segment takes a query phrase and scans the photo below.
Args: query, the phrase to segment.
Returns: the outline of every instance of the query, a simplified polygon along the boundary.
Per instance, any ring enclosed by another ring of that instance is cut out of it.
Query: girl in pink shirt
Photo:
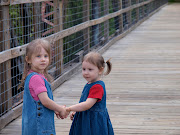
[[[65,106],[61,106],[57,104],[53,101],[53,95],[50,84],[51,83],[47,82],[52,80],[50,75],[48,74],[47,70],[50,63],[51,57],[50,52],[51,54],[51,46],[49,42],[43,39],[37,39],[28,44],[26,50],[24,66],[24,70],[22,80],[20,87],[24,85],[23,105],[22,120],[22,135],[38,135],[49,134],[54,135],[56,134],[55,130],[54,119],[54,112],[55,112],[58,118],[66,118],[69,113],[67,112],[66,111]]]

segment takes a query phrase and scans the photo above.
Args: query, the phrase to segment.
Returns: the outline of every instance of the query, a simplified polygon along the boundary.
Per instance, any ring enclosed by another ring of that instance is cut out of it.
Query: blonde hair
[[[26,52],[25,56],[26,59],[27,58],[27,60],[25,59],[24,62],[24,69],[22,77],[21,82],[18,88],[19,88],[23,87],[24,83],[25,80],[27,76],[29,71],[30,71],[31,67],[31,66],[27,61],[28,60],[30,60],[32,56],[32,54],[37,53],[41,52],[40,51],[41,46],[46,52],[47,52],[49,56],[49,65],[51,62],[51,45],[48,41],[44,39],[39,38],[37,39],[36,39],[32,41],[28,44],[26,48]],[[52,78],[48,73],[47,71],[48,69],[48,65],[44,71],[44,75],[48,80],[48,81],[52,82],[53,79]]]
[[[103,56],[96,52],[91,52],[87,54],[86,54],[83,59],[82,62],[85,61],[86,61],[98,67],[99,71],[100,69],[101,71],[102,67],[105,68],[105,62]],[[107,75],[111,72],[112,66],[111,61],[110,63],[110,59],[106,61],[107,66],[107,70],[105,74],[106,75]]]

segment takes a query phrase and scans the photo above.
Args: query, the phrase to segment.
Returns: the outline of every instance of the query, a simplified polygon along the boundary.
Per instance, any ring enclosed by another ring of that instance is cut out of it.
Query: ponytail
[[[107,66],[107,70],[105,74],[106,75],[107,75],[111,72],[112,66],[111,61],[110,63],[111,57],[110,59],[106,61]]]

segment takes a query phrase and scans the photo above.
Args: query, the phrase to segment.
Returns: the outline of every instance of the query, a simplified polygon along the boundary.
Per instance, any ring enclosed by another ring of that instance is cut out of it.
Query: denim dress
[[[43,106],[39,99],[38,101],[36,101],[33,98],[30,93],[29,88],[29,82],[32,76],[36,74],[38,75],[40,75],[32,71],[26,78],[24,88],[23,102],[22,121],[22,135],[53,135],[57,134],[55,132],[54,115],[54,111],[51,110]],[[51,88],[51,86],[47,80],[42,77],[44,79],[47,90],[48,97],[53,100],[53,96]]]
[[[86,101],[87,97],[88,97],[90,88],[94,85],[96,84],[100,84],[103,88],[104,92],[104,94],[101,101],[100,102],[96,102],[90,109],[82,112],[76,112],[76,113],[73,120],[69,134],[70,135],[114,135],[113,127],[112,126],[109,116],[106,106],[106,92],[105,85],[103,81],[98,81],[90,84],[86,84],[83,90],[79,103],[82,102]]]

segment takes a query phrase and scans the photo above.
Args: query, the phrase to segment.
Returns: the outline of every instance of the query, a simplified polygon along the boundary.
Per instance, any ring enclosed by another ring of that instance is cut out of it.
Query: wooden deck
[[[105,59],[112,58],[113,68],[109,76],[103,78],[106,84],[107,90],[107,105],[112,123],[115,131],[115,135],[180,135],[180,4],[171,4],[166,6],[125,37],[117,42],[106,51],[103,55]],[[65,104],[68,106],[77,103],[82,90],[86,82],[82,77],[80,71],[70,79],[64,83],[57,89],[54,92],[55,101],[60,104]],[[21,116],[3,129],[0,134],[5,135],[21,135]],[[55,120],[57,135],[67,135],[70,128],[71,122],[69,118],[64,120],[58,120],[56,117]]]

